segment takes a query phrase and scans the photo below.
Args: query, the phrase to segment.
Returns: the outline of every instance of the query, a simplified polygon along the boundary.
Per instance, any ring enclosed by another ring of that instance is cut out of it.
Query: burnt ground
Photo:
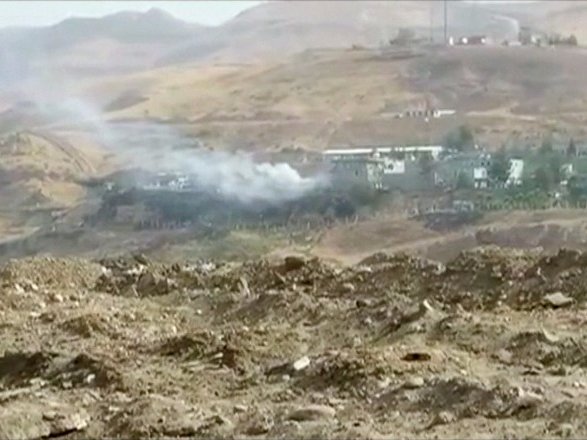
[[[144,257],[96,261],[44,258],[11,261],[0,269],[0,438],[33,439],[48,437],[81,438],[115,437],[266,438],[372,438],[384,437],[439,438],[523,438],[586,437],[587,347],[585,300],[587,254],[567,250],[550,257],[536,252],[506,251],[490,248],[462,253],[446,265],[406,256],[377,254],[354,266],[343,267],[291,256],[280,262],[253,261],[241,264],[201,262],[167,265],[152,263]]]

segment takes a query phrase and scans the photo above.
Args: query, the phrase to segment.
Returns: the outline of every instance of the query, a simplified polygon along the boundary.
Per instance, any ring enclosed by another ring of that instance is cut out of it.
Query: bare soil
[[[293,256],[277,262],[253,261],[242,264],[199,262],[165,265],[153,263],[143,257],[96,261],[44,258],[13,261],[0,269],[1,288],[0,303],[0,438],[34,439],[57,436],[74,439],[106,437],[275,438],[378,438],[399,436],[425,438],[579,438],[587,435],[585,412],[587,354],[585,268],[586,254],[562,250],[553,257],[535,252],[489,248],[463,253],[445,265],[412,257],[376,254],[354,266],[336,266]]]

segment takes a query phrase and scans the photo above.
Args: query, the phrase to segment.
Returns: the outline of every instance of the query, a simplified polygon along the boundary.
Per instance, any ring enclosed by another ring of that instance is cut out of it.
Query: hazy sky
[[[108,1],[104,0],[94,1],[35,1],[14,0],[10,1],[0,1],[0,27],[13,26],[35,26],[50,25],[72,16],[95,17],[126,10],[145,11],[153,7],[162,9],[183,20],[210,25],[217,25],[233,17],[243,10],[260,3],[260,1],[167,1]]]

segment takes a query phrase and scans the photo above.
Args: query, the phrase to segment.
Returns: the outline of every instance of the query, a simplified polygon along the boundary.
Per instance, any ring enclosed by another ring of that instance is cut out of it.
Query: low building
[[[462,176],[469,180],[472,186],[479,189],[486,188],[489,186],[488,172],[490,167],[491,157],[488,153],[478,152],[470,152],[466,153],[459,153],[448,156],[438,163],[437,167],[438,179],[438,184],[447,187],[454,187]]]
[[[323,158],[328,161],[337,160],[343,158],[367,158],[377,156],[383,158],[387,157],[396,158],[402,157],[407,158],[412,157],[416,158],[425,154],[430,154],[436,161],[446,149],[440,145],[425,145],[423,146],[369,146],[346,148],[337,148],[326,150],[323,154]]]
[[[490,178],[492,158],[490,154],[482,151],[475,151],[440,155],[445,151],[443,147],[429,146],[420,147],[384,147],[372,149],[345,149],[329,150],[324,153],[325,158],[333,165],[332,172],[339,182],[343,181],[368,185],[377,189],[411,191],[425,191],[435,187],[454,188],[464,183],[470,188],[479,189],[486,189],[496,184]],[[511,158],[509,174],[504,186],[514,186],[522,184],[524,169],[524,160]],[[423,154],[429,154],[433,161],[426,166],[421,159]]]
[[[378,190],[384,190],[383,180],[384,168],[384,163],[380,158],[366,157],[340,157],[332,161],[332,167],[331,172],[336,185],[345,187],[358,185],[372,188]]]
[[[336,183],[340,185],[357,184],[366,185],[379,190],[421,191],[433,188],[435,181],[435,172],[425,173],[419,162],[423,155],[428,154],[434,162],[438,161],[440,155],[445,149],[441,146],[402,146],[394,147],[356,148],[350,149],[335,149],[324,151],[324,157],[332,166],[331,172]]]

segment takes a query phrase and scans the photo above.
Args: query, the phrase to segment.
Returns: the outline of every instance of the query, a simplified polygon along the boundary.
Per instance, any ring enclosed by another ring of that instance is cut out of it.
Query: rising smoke
[[[244,202],[259,200],[274,203],[296,199],[315,189],[328,185],[328,180],[325,176],[303,177],[288,164],[257,163],[246,153],[233,154],[205,149],[195,139],[187,137],[171,126],[144,121],[129,123],[118,123],[107,121],[93,100],[81,96],[78,77],[68,75],[63,69],[56,68],[50,61],[51,53],[45,53],[42,47],[27,46],[27,41],[15,35],[12,46],[0,47],[0,92],[8,92],[35,106],[37,111],[51,121],[58,120],[69,125],[87,127],[96,136],[99,143],[117,155],[132,168],[139,167],[155,172],[179,171],[197,176],[197,182],[204,188]],[[34,64],[25,56],[16,56],[20,50],[34,55]]]
[[[100,111],[85,100],[78,98],[56,98],[57,92],[55,88],[46,89],[41,93],[39,87],[31,87],[26,94],[26,100],[35,103],[37,110],[54,118],[57,114],[60,120],[70,125],[86,127],[96,138],[97,142],[112,152],[131,168],[137,167],[153,172],[182,172],[195,177],[198,185],[204,190],[213,191],[225,197],[245,202],[261,201],[271,203],[276,203],[294,200],[303,196],[309,192],[328,185],[328,180],[326,176],[303,177],[287,163],[256,163],[251,156],[242,152],[236,153],[208,150],[196,139],[185,136],[172,126],[148,121],[126,122],[113,122],[105,120]]]
[[[263,201],[275,203],[297,199],[309,192],[327,184],[327,179],[323,176],[303,177],[287,163],[256,163],[249,155],[242,152],[236,153],[209,150],[193,139],[185,137],[172,127],[161,124],[143,122],[123,123],[107,123],[101,122],[105,129],[101,131],[103,143],[120,155],[127,158],[136,166],[153,171],[169,172],[178,171],[196,176],[198,185],[207,190],[218,192],[228,198],[233,198],[243,202],[254,201]]]

